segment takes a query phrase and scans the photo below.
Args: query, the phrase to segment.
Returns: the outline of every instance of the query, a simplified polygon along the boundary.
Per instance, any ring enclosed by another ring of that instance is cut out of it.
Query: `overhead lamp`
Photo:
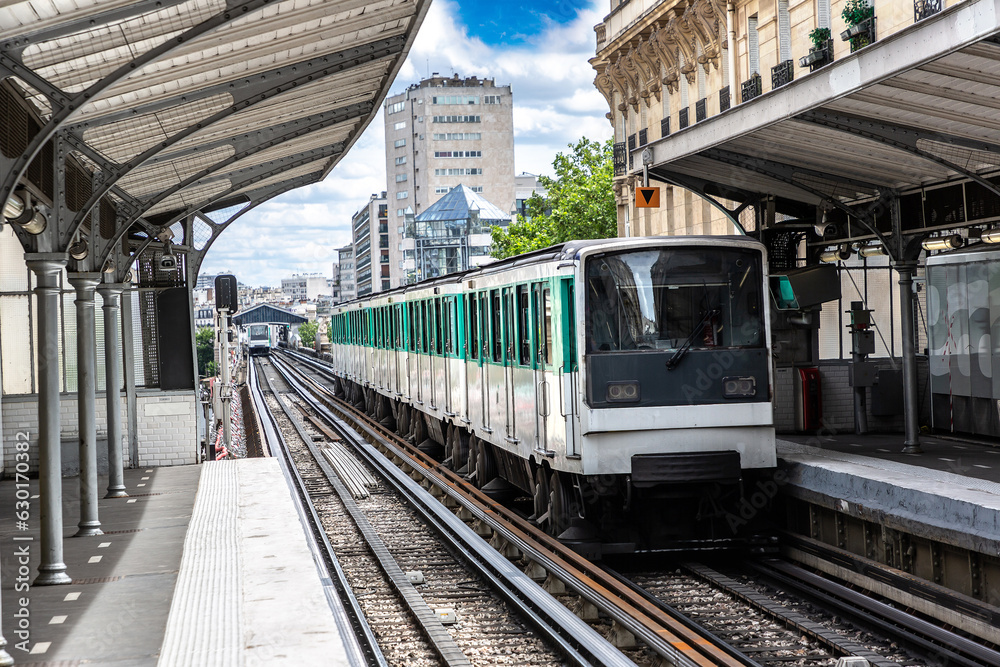
[[[858,255],[862,258],[867,258],[882,255],[887,255],[888,253],[885,247],[880,243],[872,243],[874,244],[861,245],[858,249]]]
[[[837,247],[833,249],[822,252],[819,256],[820,262],[827,263],[836,263],[836,262],[849,259],[851,255],[851,250],[850,246],[845,244]]]
[[[89,252],[88,244],[82,238],[73,243],[68,249],[68,253],[74,260],[81,261],[86,258]]]
[[[3,209],[3,217],[9,220],[13,220],[18,218],[24,213],[26,206],[25,200],[18,194],[12,194],[5,203]]]
[[[39,235],[46,229],[47,223],[47,218],[42,212],[36,210],[32,216],[27,222],[20,224],[21,228],[26,232],[33,235]]]
[[[983,242],[991,244],[995,244],[1000,243],[1000,228],[994,228],[994,229],[983,231],[980,238]]]
[[[931,251],[938,251],[951,250],[960,248],[964,245],[965,241],[963,237],[957,234],[953,234],[945,236],[929,238],[922,241],[921,245],[924,250]]]

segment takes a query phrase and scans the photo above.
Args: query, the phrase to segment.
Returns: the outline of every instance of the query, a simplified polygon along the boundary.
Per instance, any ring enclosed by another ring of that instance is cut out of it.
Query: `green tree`
[[[613,139],[602,143],[584,138],[569,146],[571,153],[558,153],[552,164],[557,178],[539,176],[540,183],[547,191],[545,198],[535,193],[526,203],[527,217],[520,216],[506,228],[492,227],[492,255],[500,259],[574,239],[608,238],[617,236],[617,213],[613,190]]]
[[[315,342],[318,326],[315,321],[310,321],[300,325],[298,331],[302,344],[307,347],[313,347]]]
[[[202,377],[210,377],[214,374],[214,345],[215,331],[210,327],[200,327],[196,333],[196,345],[199,375]]]

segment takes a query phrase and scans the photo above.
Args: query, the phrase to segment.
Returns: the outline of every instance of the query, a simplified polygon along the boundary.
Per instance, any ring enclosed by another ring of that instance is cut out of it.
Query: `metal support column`
[[[221,378],[220,397],[222,402],[223,444],[228,451],[231,447],[231,403],[232,393],[229,362],[229,309],[223,309],[219,311],[220,323],[219,331],[221,336],[220,343]]]
[[[919,454],[923,451],[919,443],[917,381],[915,349],[913,275],[915,264],[910,262],[900,262],[893,265],[899,276],[903,376],[904,404],[904,444],[903,453]]]
[[[38,348],[39,472],[41,535],[41,559],[34,585],[70,584],[71,579],[65,572],[66,566],[63,560],[63,540],[60,414],[59,330],[60,270],[68,263],[64,253],[25,253],[26,265],[36,274],[36,294],[38,313]]]
[[[77,295],[75,301],[77,325],[79,451],[80,471],[80,517],[76,537],[101,535],[98,507],[98,485],[96,427],[96,338],[95,315],[95,290],[103,275],[96,272],[69,273],[69,282],[75,287]]]
[[[120,298],[125,285],[118,283],[103,283],[97,289],[103,300],[105,349],[108,450],[109,484],[105,498],[116,498],[127,497],[123,474],[122,427],[120,398],[121,374],[119,355],[119,320]]]

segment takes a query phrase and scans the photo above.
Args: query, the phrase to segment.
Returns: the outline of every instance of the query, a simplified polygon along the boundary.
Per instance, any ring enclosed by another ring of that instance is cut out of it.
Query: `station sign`
[[[660,196],[658,187],[638,187],[636,190],[636,208],[660,208]]]

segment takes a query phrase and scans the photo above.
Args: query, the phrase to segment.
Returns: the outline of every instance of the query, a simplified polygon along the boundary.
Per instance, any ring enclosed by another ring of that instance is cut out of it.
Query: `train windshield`
[[[689,247],[647,249],[599,254],[586,261],[586,351],[592,354],[638,350],[670,350],[725,347],[758,347],[764,345],[761,254],[751,249]]]
[[[268,329],[267,325],[252,325],[250,328],[249,335],[252,340],[265,339],[268,337]]]

